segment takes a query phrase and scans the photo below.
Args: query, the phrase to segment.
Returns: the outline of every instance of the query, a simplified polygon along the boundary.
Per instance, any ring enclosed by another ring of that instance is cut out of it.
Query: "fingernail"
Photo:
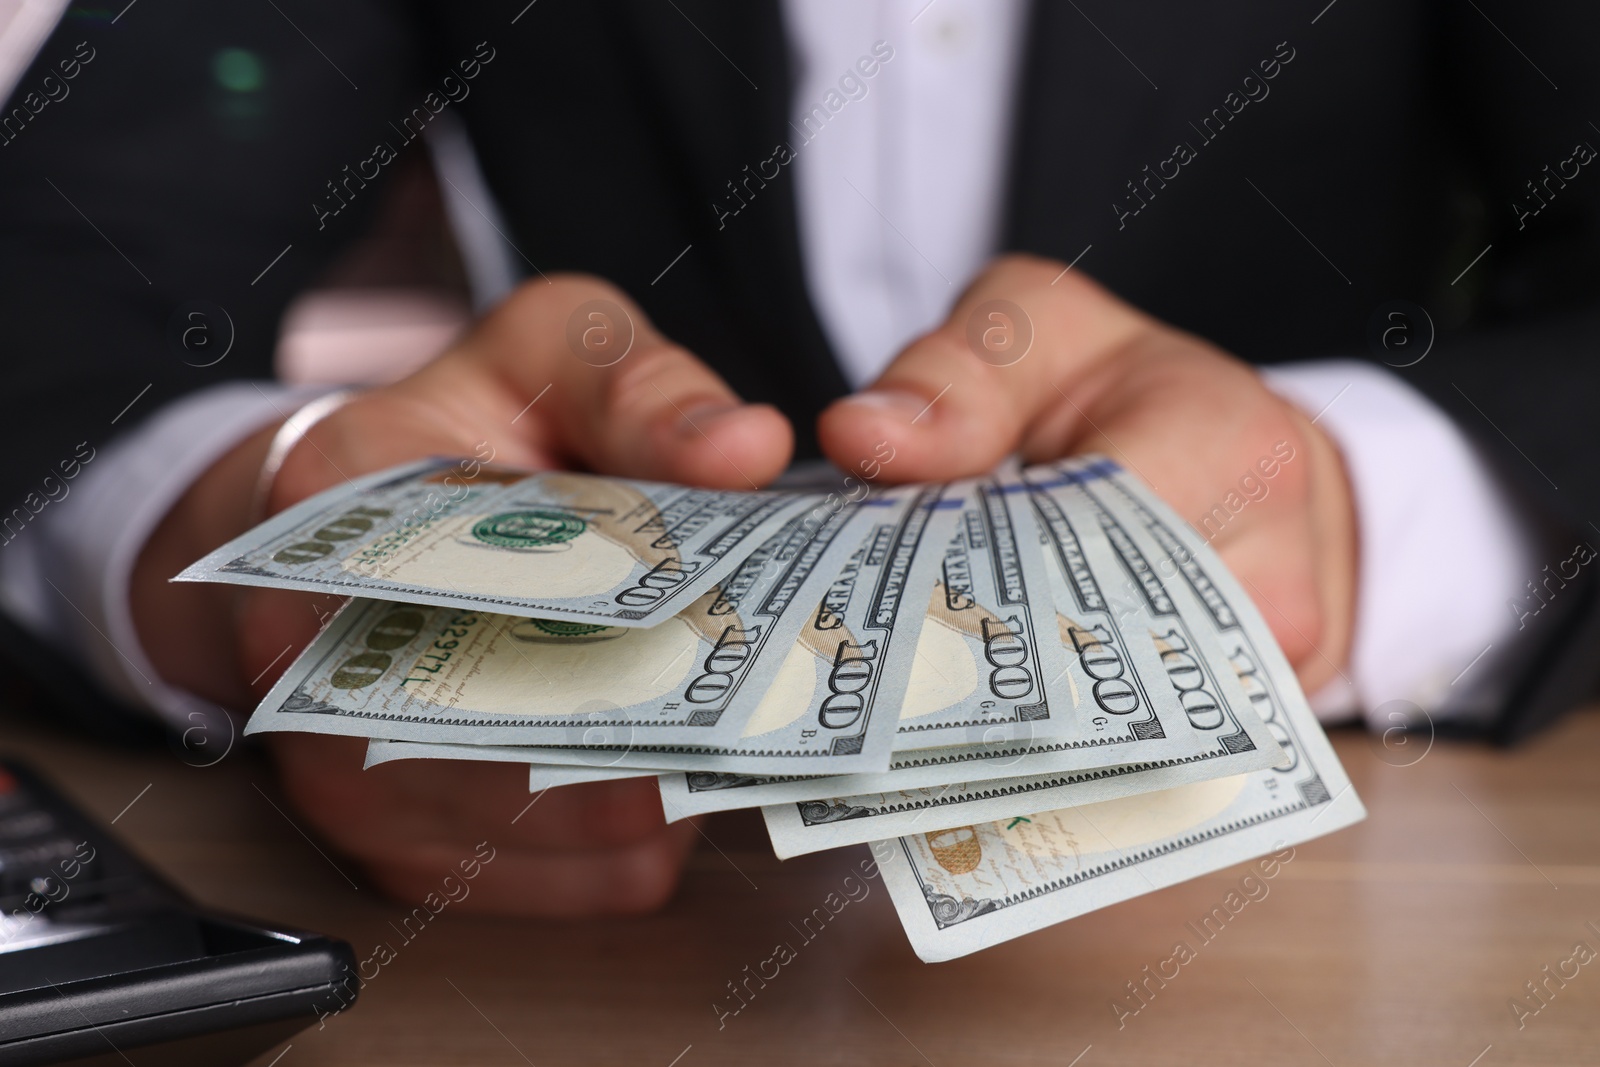
[[[845,403],[855,404],[895,414],[903,417],[908,422],[916,420],[930,406],[926,398],[908,391],[888,389],[874,389],[857,393],[844,399]]]
[[[679,432],[686,436],[696,436],[704,432],[710,424],[727,415],[742,409],[745,405],[735,402],[713,402],[691,407],[683,412]]]

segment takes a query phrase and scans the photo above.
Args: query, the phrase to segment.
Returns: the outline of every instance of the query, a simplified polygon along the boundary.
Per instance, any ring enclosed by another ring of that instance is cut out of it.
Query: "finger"
[[[452,907],[469,912],[575,918],[602,915],[637,914],[659,910],[673,895],[699,833],[691,823],[664,825],[651,836],[623,848],[583,853],[538,852],[504,845],[492,837],[485,840],[495,850],[491,861],[477,865],[477,877],[469,882],[458,877],[451,887]],[[447,897],[442,877],[456,872],[462,860],[473,859],[475,845],[431,845],[421,851],[372,864],[367,872],[383,891],[406,902]]]
[[[478,406],[491,405],[497,426],[520,422],[534,447],[563,455],[607,473],[718,487],[751,489],[767,483],[787,466],[794,439],[787,420],[771,405],[744,403],[716,373],[687,351],[662,337],[637,305],[609,284],[580,275],[526,284],[475,330],[452,359],[442,360],[419,378],[428,389],[443,385],[464,363],[475,361],[493,369],[492,384],[503,397],[480,396]]]
[[[1286,492],[1267,497],[1259,507],[1252,503],[1237,522],[1230,522],[1212,543],[1225,563],[1246,588],[1307,692],[1314,693],[1339,673],[1348,659],[1354,619],[1358,564],[1354,514],[1347,478],[1337,449],[1300,412],[1288,409],[1299,433],[1294,439],[1296,469],[1280,468],[1277,480]],[[1204,533],[1211,514],[1195,526]]]
[[[944,324],[906,348],[868,389],[831,405],[818,420],[822,446],[834,463],[851,470],[885,441],[897,457],[883,472],[895,482],[945,479],[984,473],[1015,449],[1036,419],[1072,399],[1087,408],[1090,396],[1077,397],[1090,383],[1090,373],[1145,327],[1149,321],[1077,272],[1064,273],[1061,263],[1014,255],[994,263],[961,298]]]
[[[240,590],[232,606],[235,620],[234,639],[241,679],[247,688],[240,696],[260,701],[294,661],[295,653],[305,648],[345,602],[345,598],[330,594],[271,589],[247,589]]]

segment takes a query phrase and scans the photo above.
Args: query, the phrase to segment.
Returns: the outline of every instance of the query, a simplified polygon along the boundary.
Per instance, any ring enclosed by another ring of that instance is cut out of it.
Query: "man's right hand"
[[[749,490],[764,485],[787,466],[794,440],[787,420],[771,406],[744,404],[704,363],[660,336],[626,294],[599,279],[569,275],[526,283],[430,365],[392,385],[365,391],[312,427],[282,463],[268,501],[269,514],[356,476],[432,455],[490,456],[509,466],[533,469],[565,467],[686,484]],[[644,910],[670,894],[696,831],[691,824],[665,825],[652,778],[557,790],[511,822],[526,802],[526,769],[518,765],[406,760],[364,773],[359,742],[323,736],[274,735],[272,745],[289,799],[321,835],[362,862],[379,886],[408,897],[427,890],[436,872],[470,856],[486,838],[498,850],[469,899],[489,911],[558,915]],[[140,555],[133,582],[133,608],[142,643],[167,682],[221,704],[247,708],[315,635],[329,605],[308,594],[167,582],[172,575],[265,516],[247,514],[274,426],[258,433],[218,461],[169,512]]]

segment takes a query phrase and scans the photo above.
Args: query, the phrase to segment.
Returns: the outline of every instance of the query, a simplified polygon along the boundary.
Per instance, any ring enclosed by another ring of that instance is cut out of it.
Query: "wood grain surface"
[[[1579,713],[1513,753],[1419,738],[1389,748],[1361,732],[1339,731],[1334,743],[1371,815],[1363,824],[1309,844],[1211,941],[1201,942],[1187,924],[1212,910],[1245,871],[1240,867],[1124,903],[951,963],[925,966],[910,952],[881,883],[806,941],[795,928],[868,854],[864,847],[781,863],[772,857],[758,819],[746,814],[711,821],[679,894],[659,915],[621,921],[566,923],[493,919],[445,912],[408,941],[398,926],[409,908],[367,887],[360,869],[301,834],[274,788],[270,766],[243,746],[210,769],[193,768],[165,749],[115,749],[7,722],[0,725],[0,751],[30,760],[108,823],[149,860],[205,904],[341,936],[364,957],[384,942],[395,952],[352,1009],[262,1058],[279,1066],[598,1064],[692,1067],[707,1064],[1021,1064],[1475,1065],[1600,1063],[1600,958],[1560,985],[1550,980],[1581,942],[1600,952],[1600,712]],[[729,989],[785,940],[798,954],[735,1015]],[[1170,982],[1146,981],[1182,939],[1195,951]],[[1543,983],[1545,1006],[1517,1020],[1511,1000],[1535,1007],[1527,982]],[[1127,986],[1143,982],[1143,1002]]]

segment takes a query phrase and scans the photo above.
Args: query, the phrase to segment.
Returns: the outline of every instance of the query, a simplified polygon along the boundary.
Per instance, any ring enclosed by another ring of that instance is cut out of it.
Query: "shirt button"
[[[926,33],[926,40],[930,50],[935,53],[950,56],[957,55],[967,49],[971,36],[971,27],[965,19],[953,14],[943,14],[933,20]]]

